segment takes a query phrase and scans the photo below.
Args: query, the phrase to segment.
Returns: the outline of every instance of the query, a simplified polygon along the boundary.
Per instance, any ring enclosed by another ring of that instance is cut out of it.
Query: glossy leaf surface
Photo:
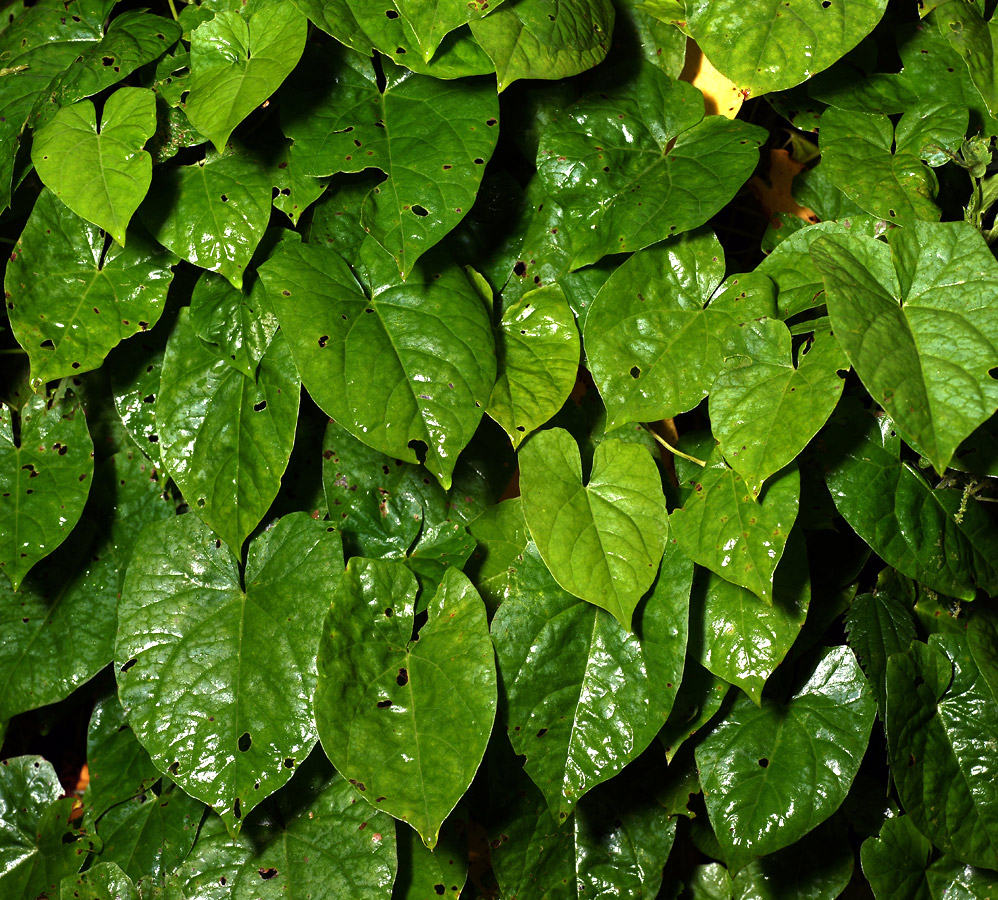
[[[539,553],[557,582],[568,592],[607,610],[630,631],[632,614],[644,592],[651,586],[665,547],[668,526],[665,503],[661,493],[659,475],[650,456],[644,448],[617,440],[606,440],[596,448],[590,479],[583,485],[581,459],[573,437],[561,428],[537,433],[520,453],[521,483],[524,516]]]
[[[418,640],[413,636],[416,584],[414,576],[397,562],[356,559],[350,562],[327,616],[320,646],[316,714],[322,746],[334,764],[371,805],[413,825],[429,849],[436,844],[441,825],[469,785],[485,752],[496,709],[495,663],[482,601],[466,577],[451,568],[428,606],[428,621],[419,629]]]
[[[932,845],[918,830],[907,815],[885,821],[879,835],[866,840],[861,849],[862,868],[872,887],[877,900],[929,900],[933,897],[924,878],[933,852]]]
[[[187,791],[217,809],[231,831],[238,832],[245,814],[292,777],[294,762],[304,759],[316,740],[311,705],[319,624],[342,568],[341,540],[331,529],[302,513],[286,517],[250,545],[245,572],[240,573],[237,558],[194,515],[182,516],[142,531],[122,590],[115,657],[120,696],[138,737],[157,765]],[[316,590],[316,577],[322,576],[323,590]]]
[[[742,864],[793,843],[831,815],[844,800],[865,753],[876,708],[867,683],[850,649],[838,646],[824,654],[806,683],[785,704],[767,699],[759,709],[746,698],[738,698],[727,715],[695,751],[711,823],[730,863]]]
[[[990,336],[998,330],[998,313],[983,299],[998,281],[998,266],[978,233],[966,223],[913,224],[892,236],[891,247],[865,238],[827,236],[812,247],[812,258],[824,277],[830,318],[837,338],[868,390],[893,418],[902,435],[928,457],[939,471],[944,470],[960,442],[998,408],[998,384],[987,378],[987,370],[998,364],[998,347]]]
[[[15,336],[28,353],[35,385],[98,368],[110,350],[124,339],[155,324],[162,313],[176,258],[137,231],[126,249],[114,245],[105,253],[102,231],[73,213],[49,191],[41,192],[5,274],[8,312]]]
[[[437,269],[422,268],[403,283],[396,278],[375,288],[369,295],[359,284],[347,264],[336,253],[317,246],[286,244],[259,271],[285,333],[303,383],[323,410],[363,442],[395,458],[416,463],[415,444],[425,444],[427,469],[448,489],[457,455],[469,441],[478,424],[495,377],[494,345],[487,312],[464,273],[450,263]],[[306,306],[300,298],[311,298]]]

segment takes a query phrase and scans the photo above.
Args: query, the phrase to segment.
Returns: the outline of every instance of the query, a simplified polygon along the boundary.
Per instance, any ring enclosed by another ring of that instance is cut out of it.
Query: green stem
[[[178,20],[179,18],[174,2],[174,0],[167,0],[170,10],[174,20]]]
[[[644,424],[645,428],[654,439],[673,454],[685,459],[702,467],[706,467],[706,462],[701,460],[686,453],[671,445],[648,425]]]

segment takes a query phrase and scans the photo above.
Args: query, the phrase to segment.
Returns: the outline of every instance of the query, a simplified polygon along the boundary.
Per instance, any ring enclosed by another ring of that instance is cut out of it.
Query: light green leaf
[[[110,350],[124,339],[155,324],[161,314],[173,272],[174,256],[134,230],[127,250],[115,245],[104,254],[104,237],[101,231],[69,210],[49,190],[43,190],[37,200],[6,271],[7,310],[15,337],[28,353],[33,385],[98,368]]]
[[[119,694],[136,734],[157,765],[187,792],[216,808],[232,833],[238,832],[245,814],[292,777],[294,763],[303,759],[316,741],[311,700],[321,617],[342,570],[342,544],[332,528],[302,512],[285,517],[250,543],[245,571],[240,573],[238,559],[193,515],[181,516],[144,529],[136,545],[120,599],[116,659]]]
[[[703,627],[704,666],[720,678],[741,688],[757,705],[761,705],[763,688],[769,677],[786,656],[803,627],[812,596],[805,549],[801,533],[794,531],[788,543],[788,549],[775,572],[772,605],[767,605],[751,592],[709,572],[702,572],[694,596],[700,593],[703,612],[699,617]]]
[[[635,613],[635,633],[628,632],[609,613],[564,592],[549,574],[532,543],[525,546],[512,565],[515,574],[491,626],[506,697],[506,729],[516,754],[526,756],[525,771],[544,794],[552,816],[564,821],[587,791],[610,778],[643,752],[668,718],[682,677],[692,564],[670,543],[654,587]]]
[[[885,220],[908,224],[921,220],[938,221],[942,212],[935,202],[938,185],[934,173],[921,161],[922,129],[911,134],[910,113],[903,117],[896,130],[888,116],[829,108],[821,117],[821,139],[822,165],[827,176],[851,199],[868,212]],[[929,130],[932,137],[936,135],[935,123],[930,120]]]
[[[472,0],[466,3],[456,4],[429,4],[422,0],[392,0],[393,6],[397,9],[405,23],[412,31],[425,62],[430,62],[445,36],[462,25],[478,20],[487,15],[494,17],[493,11],[504,0]]]
[[[116,900],[139,900],[138,892],[132,879],[114,862],[103,861],[98,863],[79,875],[69,875],[63,878],[60,887],[60,900],[105,900],[112,897]]]
[[[370,294],[362,289],[350,268],[335,252],[318,246],[286,243],[259,271],[305,386],[322,409],[357,438],[391,457],[417,463],[417,446],[425,445],[425,465],[445,489],[449,488],[457,456],[474,434],[495,379],[495,353],[488,313],[464,272],[451,262],[435,268],[422,264],[406,282],[394,281],[376,285]]]
[[[607,610],[629,631],[635,606],[652,583],[664,550],[669,526],[659,472],[646,448],[614,439],[603,440],[596,448],[590,477],[584,485],[580,452],[572,436],[562,428],[536,433],[520,452],[520,482],[525,520],[540,554],[556,581],[568,592]]]
[[[363,202],[361,224],[396,261],[403,278],[408,278],[418,258],[446,235],[472,207],[487,162],[493,153],[498,136],[499,105],[493,89],[485,82],[451,84],[428,76],[414,75],[385,63],[388,81],[381,90],[372,62],[346,49],[314,62],[321,77],[310,76],[310,80],[286,94],[281,120],[285,134],[294,141],[290,153],[304,175],[324,176],[376,167],[387,173],[388,179],[372,189]]]
[[[868,838],[863,844],[861,850],[862,871],[873,890],[876,900],[932,900],[925,877],[934,848],[914,825],[910,816],[899,816],[885,821],[878,836]]]
[[[681,509],[675,510],[670,517],[671,528],[681,547],[692,559],[734,584],[744,587],[769,605],[773,604],[773,578],[798,512],[800,487],[800,478],[797,465],[793,463],[772,479],[757,499],[740,476],[725,465],[719,451],[715,449],[695,478],[694,488]]]
[[[319,750],[298,765],[299,771],[293,781],[249,817],[239,837],[230,837],[218,817],[210,817],[201,829],[198,840],[177,877],[185,897],[212,900],[306,900],[310,898],[347,897],[359,900],[389,900],[396,871],[396,846],[394,822],[389,816],[356,801],[356,793],[342,777],[334,772]]]
[[[79,870],[85,860],[85,850],[68,821],[74,800],[69,797],[59,799],[64,793],[52,764],[38,756],[19,756],[3,760],[0,766],[0,887],[5,897],[24,898],[56,895],[62,878]]]
[[[967,864],[998,869],[998,765],[992,748],[998,739],[998,715],[991,695],[968,649],[964,633],[931,634],[928,645],[914,641],[905,653],[896,653],[888,660],[886,724],[891,771],[904,808],[912,823],[942,851]]]
[[[233,155],[212,157],[194,165],[162,170],[158,173],[148,199],[140,211],[140,217],[159,242],[193,264],[222,274],[238,289],[242,287],[244,271],[265,232],[271,212],[271,180],[262,165],[254,158]]]
[[[423,844],[416,831],[401,821],[395,821],[399,865],[392,894],[393,900],[435,900],[440,896],[458,900],[467,880],[469,863],[468,834],[468,812],[460,803],[442,826],[439,842],[432,852]]]
[[[573,313],[559,285],[551,285],[527,293],[505,309],[495,335],[499,370],[486,411],[507,432],[515,449],[526,436],[551,418],[563,405],[576,381],[580,359],[580,340]]]
[[[285,2],[270,2],[259,6],[252,14],[244,17],[237,12],[223,11],[197,27],[191,34],[191,74],[185,108],[189,121],[222,152],[234,128],[275,92],[297,64],[304,50],[307,31],[307,20],[293,5]]]
[[[740,87],[756,95],[792,87],[828,67],[850,50],[872,31],[884,14],[887,0],[833,0],[827,4],[804,0],[786,7],[786,0],[767,0],[747,5],[737,0],[686,0],[686,28],[715,67]]]
[[[19,414],[19,426],[15,432],[13,411],[0,404],[0,564],[16,592],[27,573],[37,562],[53,552],[68,536],[81,515],[89,492],[94,471],[93,446],[82,409],[69,397],[43,394],[33,394]]]
[[[471,22],[472,33],[495,65],[500,93],[518,79],[559,79],[578,74],[599,64],[608,53],[614,24],[614,8],[610,0],[507,0],[502,9]]]
[[[876,708],[867,683],[849,647],[838,646],[823,653],[807,682],[784,704],[767,698],[759,709],[745,696],[737,699],[726,716],[696,749],[696,758],[711,824],[730,864],[736,867],[794,843],[835,812],[847,795],[867,747]]]
[[[369,57],[374,49],[416,73],[430,75],[439,79],[451,79],[492,73],[496,67],[466,28],[459,28],[446,36],[428,63],[419,49],[419,42],[408,21],[400,16],[387,16],[381,5],[365,0],[291,0],[317,26],[343,44]]]
[[[142,147],[156,130],[155,94],[148,89],[127,87],[117,90],[105,103],[99,128],[93,103],[87,100],[61,108],[47,125],[35,133],[32,145],[32,160],[41,180],[75,213],[107,231],[118,244],[124,246],[128,223],[149,189],[152,177],[152,158]]]
[[[62,700],[108,665],[113,658],[118,594],[135,539],[144,524],[176,515],[173,501],[163,496],[164,485],[153,466],[140,453],[117,453],[98,468],[88,509],[67,540],[23,581],[17,594],[12,595],[6,582],[0,590],[0,624],[7,639],[0,643],[0,719]]]
[[[260,522],[276,495],[293,446],[300,399],[300,382],[283,332],[275,334],[252,379],[246,376],[226,358],[208,349],[194,331],[187,310],[182,310],[165,352],[160,392],[156,400],[156,417],[163,463],[185,495],[192,510],[238,554],[244,540]]]
[[[765,132],[755,126],[717,116],[704,117],[702,95],[692,85],[672,79],[654,66],[642,66],[636,78],[586,95],[543,130],[537,157],[538,178],[565,217],[563,230],[572,233],[570,268],[575,269],[596,262],[607,254],[633,251],[700,226],[729,201],[754,170]]]
[[[966,222],[936,224],[914,223],[891,234],[890,247],[868,238],[829,235],[811,246],[812,259],[824,278],[829,311],[835,335],[871,395],[893,419],[901,435],[932,461],[938,472],[943,473],[959,443],[998,409],[998,383],[987,374],[998,362],[998,311],[987,299],[998,284],[998,265],[980,234]]]
[[[892,590],[885,589],[870,593],[860,594],[854,598],[847,614],[845,624],[849,645],[854,651],[871,683],[882,719],[885,711],[887,661],[893,653],[906,651],[911,642],[916,638],[915,624],[910,610]]]
[[[353,558],[334,596],[319,648],[319,680],[316,695],[316,718],[323,748],[336,767],[371,805],[411,824],[431,850],[437,842],[440,826],[469,786],[482,760],[497,708],[495,662],[482,600],[464,574],[449,568],[428,608],[428,619],[413,639],[416,585],[415,578],[401,563]]]
[[[829,451],[825,479],[836,507],[852,528],[888,564],[932,589],[961,599],[974,599],[977,585],[990,592],[998,589],[998,544],[989,515],[982,510],[978,500],[969,500],[959,522],[954,518],[960,507],[962,491],[950,489],[931,490],[924,477],[910,465],[882,447],[880,426],[889,432],[894,426],[885,416],[879,422],[861,413],[855,420],[833,417],[823,435]]]
[[[754,495],[758,495],[766,479],[793,461],[803,450],[833,412],[844,387],[843,377],[838,374],[849,369],[849,364],[834,336],[826,330],[814,333],[813,342],[798,349],[795,366],[790,330],[778,319],[763,319],[748,323],[742,329],[746,353],[729,360],[711,388],[709,406],[711,427],[726,460],[743,479]]]
[[[292,150],[292,143],[286,140],[270,163],[271,177],[277,192],[273,199],[273,205],[288,216],[293,225],[297,225],[301,216],[325,191],[330,179],[313,177],[302,172],[298,158]]]

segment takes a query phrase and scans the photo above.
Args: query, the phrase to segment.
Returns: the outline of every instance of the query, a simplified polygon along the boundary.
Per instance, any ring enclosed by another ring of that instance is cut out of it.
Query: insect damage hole
[[[418,462],[421,464],[425,464],[427,456],[428,446],[424,441],[414,439],[408,442],[407,446],[414,451]]]
[[[268,880],[278,875],[278,870],[272,867],[265,869],[262,868],[258,869],[258,873],[261,879]]]
[[[267,403],[265,400],[258,403],[254,404],[253,409],[255,411],[262,411],[266,409]]]
[[[399,686],[405,686],[408,682],[408,674],[407,669],[403,667],[398,670],[396,681]]]
[[[429,215],[428,210],[424,207],[420,205],[413,205],[411,208],[411,212],[418,217],[425,217]]]
[[[759,766],[763,768],[768,768],[769,764],[769,758],[760,758],[758,761]]]
[[[640,377],[641,371],[638,366],[633,366],[630,370],[630,374],[632,378],[636,379]]]
[[[238,740],[238,748],[240,752],[247,752],[250,748],[252,744],[252,740],[251,736],[248,732],[244,732]]]

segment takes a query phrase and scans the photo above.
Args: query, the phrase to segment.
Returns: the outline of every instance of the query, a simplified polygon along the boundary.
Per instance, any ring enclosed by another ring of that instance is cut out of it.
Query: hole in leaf
[[[395,10],[390,9],[385,12],[386,17],[390,19],[395,19],[399,17],[399,13]]]
[[[41,342],[40,347],[47,349],[54,349],[54,342],[50,339],[46,339]]]
[[[630,374],[632,378],[636,379],[640,376],[641,372],[639,367],[635,366],[630,369]]]
[[[385,609],[385,616],[389,618],[393,616],[393,609],[389,607]]]
[[[548,729],[546,728],[542,728],[540,729],[539,729],[536,736],[538,737],[538,738],[543,736],[547,733]]]
[[[137,658],[130,658],[126,663],[121,666],[120,672],[124,673],[131,669],[137,662]]]
[[[253,411],[261,411],[265,410],[267,405],[266,401],[261,401],[258,403],[253,405]]]
[[[399,686],[405,686],[408,682],[408,673],[405,667],[399,669],[396,681]]]
[[[228,198],[226,194],[222,194],[220,198],[222,202],[228,202]]]
[[[262,868],[258,870],[259,875],[262,879],[267,880],[272,878],[276,876],[278,872],[275,868],[271,867],[270,868],[264,869]]]
[[[413,214],[419,217],[425,217],[429,215],[428,211],[423,207],[419,205],[415,205],[410,208]]]
[[[521,260],[516,263],[513,268],[514,274],[522,278],[526,273],[526,263]]]
[[[329,338],[328,335],[322,335],[318,340],[318,346],[323,349],[327,344]]]
[[[237,797],[234,802],[233,807],[233,815],[236,820],[240,820],[242,815],[241,810],[241,803],[240,798]]]
[[[474,159],[474,164],[479,165],[484,165],[484,159],[480,157]]]
[[[443,895],[445,892],[445,886],[439,883],[434,885],[434,891],[439,895]]]
[[[408,442],[407,446],[414,451],[418,461],[421,464],[425,463],[428,449],[427,443],[414,439]]]
[[[294,768],[295,764],[295,760],[292,758],[286,758],[283,763],[284,767],[290,769]]]
[[[385,709],[389,708],[393,705],[391,699],[388,699],[377,702],[376,706],[380,709]]]
[[[241,752],[245,752],[250,749],[252,742],[251,736],[248,732],[244,732],[238,740],[238,748]]]
[[[769,767],[769,762],[768,758],[762,758],[758,760],[758,762],[760,767],[765,768]]]
[[[992,378],[998,380],[998,367],[994,367],[989,370],[988,374]]]

